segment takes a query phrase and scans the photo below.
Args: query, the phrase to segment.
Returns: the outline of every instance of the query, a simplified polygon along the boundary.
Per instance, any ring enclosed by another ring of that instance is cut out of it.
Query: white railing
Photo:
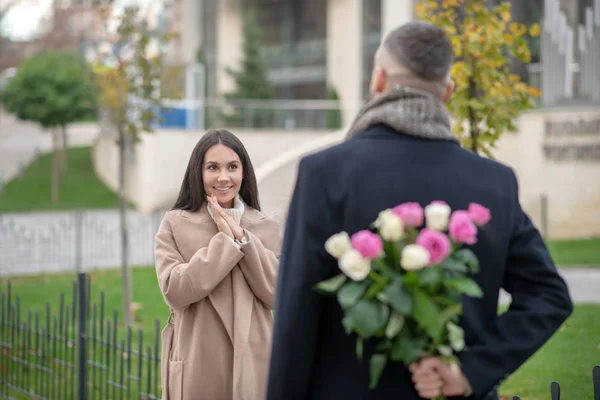
[[[543,23],[541,56],[543,64],[543,70],[541,74],[541,81],[543,104],[547,106],[552,106],[564,101],[579,97],[595,103],[600,103],[600,80],[597,73],[600,69],[600,0],[594,0],[593,7],[587,7],[583,23],[579,23],[575,29],[569,25],[566,15],[560,8],[560,0],[545,0]],[[576,44],[578,47],[580,58],[576,60],[575,51]]]
[[[196,130],[208,128],[212,126],[224,126],[240,128],[257,128],[290,130],[297,129],[339,129],[341,125],[341,115],[340,102],[333,100],[293,100],[275,99],[271,100],[241,99],[229,100],[216,98],[204,100],[163,100],[160,127]]]

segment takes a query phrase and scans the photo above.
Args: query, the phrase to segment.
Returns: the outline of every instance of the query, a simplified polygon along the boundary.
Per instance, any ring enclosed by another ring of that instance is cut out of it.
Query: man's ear
[[[384,69],[380,66],[376,66],[374,70],[373,75],[372,93],[376,95],[381,94],[385,89],[387,81],[387,75]]]
[[[450,99],[452,95],[455,88],[455,84],[453,80],[450,80],[447,86],[445,94],[444,93],[443,103],[447,103]]]

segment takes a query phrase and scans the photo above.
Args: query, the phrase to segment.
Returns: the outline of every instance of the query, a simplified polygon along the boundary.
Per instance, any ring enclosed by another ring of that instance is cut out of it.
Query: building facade
[[[233,89],[233,82],[225,69],[238,67],[241,57],[243,13],[253,9],[262,30],[263,42],[263,57],[267,65],[269,78],[275,89],[276,97],[282,99],[325,99],[329,88],[337,90],[343,112],[345,124],[349,122],[367,96],[373,57],[382,37],[391,29],[415,18],[414,7],[419,0],[165,0],[169,27],[180,34],[179,39],[172,44],[169,59],[180,66],[197,62],[199,49],[208,75],[206,91],[208,97],[213,98]],[[544,21],[541,38],[528,39],[532,55],[531,65],[514,62],[511,68],[524,78],[544,92],[543,104],[550,106],[569,104],[600,104],[600,87],[600,80],[594,78],[593,70],[598,71],[600,0],[510,0],[514,20],[528,24]],[[541,57],[546,57],[546,72],[544,75]],[[491,7],[502,0],[486,0]]]
[[[179,40],[172,45],[169,59],[176,63],[188,64],[196,61],[197,52],[200,48],[208,76],[207,87],[208,97],[215,97],[234,88],[233,82],[226,72],[227,67],[234,68],[240,63],[242,38],[242,22],[245,11],[253,9],[262,30],[263,42],[263,56],[268,68],[268,76],[275,89],[276,97],[283,99],[325,99],[329,88],[335,89],[340,99],[344,117],[352,115],[359,109],[367,93],[373,56],[383,34],[388,30],[414,18],[414,0],[187,0],[169,0],[167,7],[171,28],[179,33]]]

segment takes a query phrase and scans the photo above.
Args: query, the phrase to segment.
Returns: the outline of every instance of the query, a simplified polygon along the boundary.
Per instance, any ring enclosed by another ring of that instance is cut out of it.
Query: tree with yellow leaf
[[[509,69],[511,56],[525,63],[529,62],[531,57],[525,35],[539,36],[539,25],[535,24],[528,28],[523,24],[511,21],[510,3],[506,2],[488,8],[483,0],[423,0],[416,7],[417,14],[420,19],[429,21],[443,29],[450,38],[455,52],[456,60],[451,72],[456,86],[454,94],[448,105],[454,119],[453,130],[460,138],[464,146],[477,153],[481,152],[491,157],[491,151],[503,133],[516,131],[515,120],[520,112],[535,106],[535,98],[540,96],[539,90],[523,82],[518,75],[511,73]]]
[[[164,46],[173,36],[169,33],[160,32],[149,28],[138,7],[128,5],[120,16],[114,16],[110,7],[100,9],[107,33],[111,22],[116,22],[116,33],[107,35],[104,48],[107,50],[103,64],[114,64],[108,67],[99,67],[95,73],[99,88],[99,104],[116,133],[116,142],[119,148],[119,164],[118,169],[121,242],[121,257],[123,281],[124,321],[126,326],[131,326],[133,313],[132,304],[132,283],[131,272],[128,262],[128,231],[126,221],[127,206],[125,196],[125,183],[126,150],[139,140],[141,133],[152,133],[154,124],[158,122],[156,112],[160,108],[162,96],[160,84],[161,73],[163,69]]]

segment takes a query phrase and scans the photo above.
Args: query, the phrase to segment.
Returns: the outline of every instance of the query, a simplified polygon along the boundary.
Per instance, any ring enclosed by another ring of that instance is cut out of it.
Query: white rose
[[[341,232],[331,236],[325,243],[325,248],[327,252],[337,259],[341,258],[347,251],[351,249],[351,244],[349,235],[345,232]]]
[[[428,264],[430,259],[430,255],[428,251],[423,247],[419,245],[415,244],[411,244],[404,247],[401,254],[401,261],[400,263],[402,268],[409,271],[422,269]]]
[[[437,231],[442,231],[446,230],[448,226],[449,218],[451,211],[450,207],[446,204],[441,204],[437,203],[426,206],[424,210],[426,219],[426,224],[427,228]]]
[[[367,278],[371,270],[370,261],[362,257],[359,252],[353,249],[349,249],[339,260],[338,263],[341,270],[350,278],[355,281],[361,281]]]
[[[391,242],[395,242],[400,240],[403,236],[404,232],[404,228],[402,220],[389,209],[381,211],[375,224],[379,231],[380,236],[385,240]]]

